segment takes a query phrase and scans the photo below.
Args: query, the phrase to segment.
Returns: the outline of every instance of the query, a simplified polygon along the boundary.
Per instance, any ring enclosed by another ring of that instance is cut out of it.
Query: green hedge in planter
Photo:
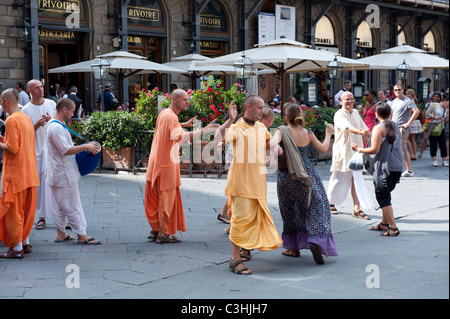
[[[319,116],[317,117],[319,118],[315,125],[317,137],[322,142],[325,138],[326,133],[325,132],[326,128],[325,121],[329,124],[333,124],[334,120],[334,115],[337,111],[339,109],[335,109],[326,107],[319,107],[316,109]]]
[[[143,126],[141,116],[135,113],[131,113],[124,111],[112,111],[110,112],[96,112],[84,122],[82,135],[90,140],[98,140],[101,142],[102,146],[112,150],[118,150],[135,145],[135,135],[136,131],[145,129]]]

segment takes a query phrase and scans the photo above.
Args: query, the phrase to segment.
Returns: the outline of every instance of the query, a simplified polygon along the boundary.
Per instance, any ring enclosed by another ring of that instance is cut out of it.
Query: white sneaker
[[[433,161],[432,165],[434,166],[432,167],[438,167],[439,166],[437,161]]]
[[[447,160],[443,162],[443,166],[448,167],[449,167],[449,161]]]
[[[414,175],[414,173],[412,172],[407,171],[409,170],[405,170],[405,172],[403,172],[401,176],[404,177],[413,177]]]

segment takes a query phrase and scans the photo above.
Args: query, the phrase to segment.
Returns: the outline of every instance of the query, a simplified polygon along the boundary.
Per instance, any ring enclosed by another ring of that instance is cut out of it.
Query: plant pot
[[[126,147],[116,151],[105,148],[103,150],[103,167],[107,168],[124,169],[131,169],[133,166],[133,147]]]

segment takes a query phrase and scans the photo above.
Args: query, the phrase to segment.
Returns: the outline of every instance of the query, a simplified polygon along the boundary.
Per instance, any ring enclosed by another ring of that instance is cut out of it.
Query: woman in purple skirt
[[[284,112],[286,126],[281,126],[273,138],[274,143],[279,143],[283,150],[283,154],[279,158],[277,189],[280,210],[283,221],[283,231],[282,236],[285,250],[281,253],[287,256],[300,257],[300,249],[310,249],[317,264],[324,264],[323,256],[337,256],[337,251],[331,229],[331,220],[330,207],[326,192],[321,179],[308,158],[308,152],[310,145],[319,151],[326,153],[329,148],[331,135],[334,131],[332,124],[327,126],[325,139],[322,144],[312,132],[304,128],[305,123],[302,110],[297,103],[285,103]]]

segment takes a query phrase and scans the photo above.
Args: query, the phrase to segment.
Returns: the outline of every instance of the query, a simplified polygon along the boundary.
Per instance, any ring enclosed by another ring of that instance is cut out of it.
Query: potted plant
[[[334,114],[336,113],[337,109],[330,108],[326,107],[320,107],[316,109],[318,114],[318,119],[315,126],[315,133],[317,134],[317,138],[322,142],[325,138],[326,124],[333,124],[334,120]],[[320,153],[318,155],[319,159],[327,158],[331,157],[334,140],[335,139],[331,138],[330,145],[328,152],[324,154]]]
[[[140,121],[141,119],[137,114],[124,111],[113,111],[109,112],[96,112],[84,122],[82,135],[90,140],[97,140],[103,145],[103,166],[114,168],[132,168],[133,162],[133,148],[135,144],[135,137],[136,131],[142,128]]]

